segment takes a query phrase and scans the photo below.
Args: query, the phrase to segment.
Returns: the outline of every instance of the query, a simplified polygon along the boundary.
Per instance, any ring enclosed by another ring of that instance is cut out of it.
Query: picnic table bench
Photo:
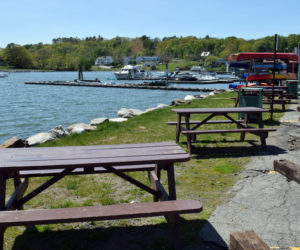
[[[101,220],[107,220],[128,218],[158,216],[165,216],[173,225],[175,248],[178,248],[178,214],[201,212],[203,206],[199,201],[191,200],[176,200],[176,192],[174,170],[174,163],[188,161],[190,156],[176,144],[169,142],[161,143],[151,143],[116,145],[90,146],[55,147],[27,148],[9,148],[0,150],[0,249],[3,249],[4,233],[6,228],[10,226],[61,223]],[[111,205],[107,206],[96,206],[50,209],[35,209],[23,210],[24,206],[30,200],[65,176],[76,174],[100,174],[102,173],[113,173],[149,193],[153,196],[154,202]],[[51,178],[29,193],[24,196],[29,183],[29,178],[39,177],[41,176],[50,176]],[[148,174],[150,186],[126,174],[133,171],[143,171]],[[15,190],[6,204],[6,189],[7,181],[11,177],[14,181]],[[161,171],[167,171],[167,188],[166,190],[160,180]]]
[[[281,86],[281,88],[277,87],[274,90],[274,95],[273,104],[281,104],[282,106],[282,111],[285,112],[285,105],[291,103],[291,99],[293,95],[285,92],[286,87]],[[270,88],[263,87],[263,97],[265,97],[263,100],[263,104],[272,104],[272,100],[273,92],[272,87]],[[235,107],[237,107],[239,102],[239,93],[237,90],[237,96],[232,98],[233,99],[235,103]]]
[[[255,107],[236,107],[232,108],[192,108],[172,109],[173,112],[177,113],[178,117],[177,122],[168,122],[169,125],[176,125],[176,142],[179,142],[180,134],[186,135],[187,139],[187,144],[189,153],[191,153],[192,145],[191,146],[192,141],[196,141],[196,135],[201,134],[224,133],[241,133],[240,139],[243,141],[245,137],[245,133],[248,132],[256,135],[260,137],[262,147],[265,149],[266,147],[266,139],[268,136],[268,132],[275,131],[277,129],[269,128],[264,128],[262,118],[262,113],[267,111],[267,110]],[[232,123],[237,125],[237,129],[217,129],[211,130],[197,129],[201,126],[205,124],[221,124],[223,123]],[[257,119],[259,128],[252,127],[248,125],[249,119],[249,115],[255,116]],[[208,115],[206,118],[200,121],[190,121],[190,115],[199,115],[204,114]],[[234,119],[231,114],[236,113],[244,113],[244,119]],[[228,119],[226,120],[210,120],[217,116],[222,116]],[[182,121],[182,117],[184,117],[186,121]]]

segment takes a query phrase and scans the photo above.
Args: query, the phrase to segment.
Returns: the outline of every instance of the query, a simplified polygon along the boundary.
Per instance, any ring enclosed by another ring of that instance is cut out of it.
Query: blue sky
[[[259,38],[277,33],[284,36],[300,33],[300,0],[184,0],[104,0],[0,0],[0,20],[1,26],[0,47],[5,47],[9,43],[25,44],[46,43],[51,43],[53,38],[64,37],[73,37],[84,38],[88,36],[101,36],[108,39],[118,36],[134,38],[144,35],[154,38],[162,38],[166,36],[190,36],[203,37],[207,35],[211,37],[223,38],[229,36],[234,36],[246,39]]]

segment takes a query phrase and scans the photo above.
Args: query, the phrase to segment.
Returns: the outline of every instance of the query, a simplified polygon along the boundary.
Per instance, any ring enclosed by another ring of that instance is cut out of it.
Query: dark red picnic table
[[[168,216],[177,215],[181,213],[201,212],[202,206],[200,202],[191,200],[183,201],[176,200],[176,193],[174,169],[174,163],[188,161],[191,157],[176,144],[171,142],[160,142],[158,143],[126,144],[120,145],[82,146],[52,147],[0,149],[0,244],[0,250],[3,245],[3,238],[6,227],[18,225],[45,224],[63,222],[86,221],[95,220],[128,218],[163,215]],[[65,176],[76,174],[100,174],[102,173],[112,173],[139,187],[153,196],[155,202],[149,203],[124,204],[109,206],[101,206],[74,208],[27,210],[22,210],[27,202]],[[30,177],[51,176],[46,182],[24,196]],[[142,171],[148,174],[150,185],[132,177],[125,172]],[[6,185],[9,178],[14,178],[15,190],[6,204]],[[166,191],[160,180],[162,170],[167,172],[167,187]]]

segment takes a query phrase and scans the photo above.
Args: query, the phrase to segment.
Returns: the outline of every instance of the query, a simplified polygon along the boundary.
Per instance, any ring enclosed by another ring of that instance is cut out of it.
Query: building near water
[[[102,57],[98,57],[95,61],[95,65],[97,66],[106,65],[111,65],[113,63],[113,59],[112,56],[100,56]]]
[[[150,66],[157,65],[161,63],[161,60],[159,56],[140,56],[136,58],[136,63],[139,64],[141,63],[143,66]]]

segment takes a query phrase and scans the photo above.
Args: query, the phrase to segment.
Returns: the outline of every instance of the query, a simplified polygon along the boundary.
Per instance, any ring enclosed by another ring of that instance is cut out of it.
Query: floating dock
[[[42,85],[48,85],[67,86],[71,86],[92,87],[113,88],[122,88],[143,89],[159,90],[190,91],[205,92],[209,92],[213,91],[213,89],[203,88],[191,88],[171,87],[167,86],[155,85],[152,83],[147,83],[133,84],[127,83],[123,84],[107,83],[96,82],[90,81],[41,81],[37,82],[25,82],[25,84]]]

